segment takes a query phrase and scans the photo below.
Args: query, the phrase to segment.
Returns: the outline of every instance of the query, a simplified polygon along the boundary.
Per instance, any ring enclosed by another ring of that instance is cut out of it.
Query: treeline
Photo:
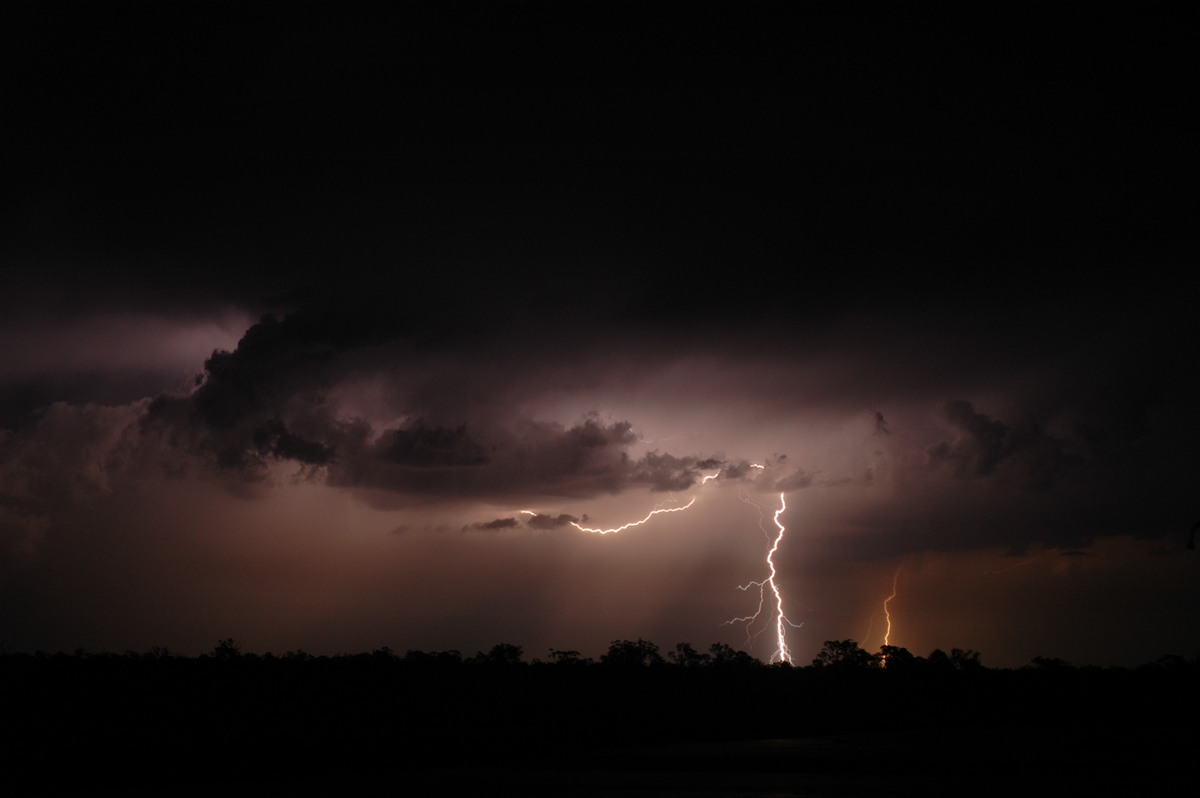
[[[294,663],[327,663],[331,662],[378,663],[384,662],[423,669],[487,666],[522,666],[572,668],[603,666],[607,668],[685,668],[689,669],[746,670],[766,668],[793,670],[803,668],[843,673],[881,669],[895,673],[921,672],[936,673],[988,671],[978,650],[952,648],[949,653],[937,648],[924,658],[900,646],[883,645],[878,652],[869,652],[852,639],[827,641],[809,665],[784,662],[766,663],[725,643],[714,643],[703,653],[688,643],[680,643],[664,653],[657,644],[643,639],[614,641],[599,659],[581,656],[580,651],[549,649],[547,656],[527,660],[522,646],[504,643],[466,657],[458,650],[433,651],[409,650],[402,655],[385,646],[363,654],[314,655],[298,649],[281,655],[248,653],[238,641],[228,638],[219,640],[212,650],[193,658],[174,654],[164,647],[153,647],[145,652],[91,653],[79,648],[73,654],[37,652],[33,654],[17,654],[0,651],[0,663],[90,660],[158,661],[187,660],[224,662],[261,660]],[[1176,654],[1167,654],[1133,669],[1142,673],[1200,671],[1200,655],[1188,659]],[[1062,659],[1038,656],[1017,670],[1056,671],[1129,671],[1122,667],[1076,666]]]
[[[1200,662],[1170,656],[1136,669],[1073,667],[1059,660],[1039,659],[1020,669],[986,668],[977,652],[957,649],[920,658],[898,647],[868,653],[852,641],[828,641],[811,665],[800,667],[765,663],[722,643],[701,652],[683,643],[666,652],[647,640],[615,640],[598,660],[561,650],[527,661],[521,646],[501,644],[467,657],[456,651],[396,653],[386,648],[364,653],[317,657],[297,650],[280,655],[248,653],[228,638],[198,657],[177,656],[164,649],[118,654],[0,654],[0,703],[5,712],[3,749],[11,762],[52,773],[63,758],[84,757],[95,763],[90,774],[119,772],[149,759],[203,781],[218,776],[195,763],[220,762],[220,773],[251,774],[298,768],[303,772],[398,770],[525,763],[528,767],[586,767],[597,752],[639,744],[809,737],[877,730],[1134,728],[1192,728],[1200,689]]]

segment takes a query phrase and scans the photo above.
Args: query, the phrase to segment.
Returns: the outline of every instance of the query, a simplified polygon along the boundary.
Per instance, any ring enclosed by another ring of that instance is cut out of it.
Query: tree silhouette
[[[218,641],[212,653],[213,658],[225,660],[237,658],[241,656],[241,644],[230,638],[226,638]]]
[[[952,648],[950,655],[950,660],[959,671],[976,671],[983,668],[982,664],[980,660],[981,655],[978,651],[967,649]]]
[[[878,666],[879,662],[879,655],[872,654],[861,648],[857,642],[851,639],[837,641],[826,641],[812,664],[818,668],[827,668],[841,671],[865,669]]]
[[[664,664],[664,660],[658,651],[658,645],[640,638],[636,642],[627,640],[613,641],[606,654],[601,656],[601,665],[631,668],[638,667],[645,667]]]
[[[926,667],[930,670],[936,672],[949,672],[956,669],[956,665],[949,655],[940,649],[935,649],[930,653],[926,659]]]
[[[502,643],[494,646],[487,653],[479,652],[468,661],[473,664],[501,667],[525,664],[522,659],[523,647],[511,644]]]
[[[593,663],[590,658],[586,659],[582,658],[580,652],[576,650],[562,650],[550,649],[549,656],[552,663],[557,666],[568,667],[576,667]]]
[[[667,658],[670,663],[678,666],[691,668],[709,666],[713,658],[708,654],[703,654],[695,650],[693,646],[687,643],[679,643],[672,652],[668,653]]]
[[[889,671],[902,672],[911,671],[917,664],[918,658],[906,649],[902,647],[883,645],[880,650],[878,657],[880,665]]]
[[[710,648],[711,663],[714,667],[723,668],[746,668],[762,664],[746,652],[738,650],[727,644],[721,643],[714,643]]]

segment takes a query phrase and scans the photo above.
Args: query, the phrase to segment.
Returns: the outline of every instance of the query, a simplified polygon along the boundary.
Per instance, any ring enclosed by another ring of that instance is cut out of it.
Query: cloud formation
[[[1028,487],[1047,491],[1065,474],[1082,463],[1082,457],[1067,453],[1065,442],[1044,432],[1035,422],[1014,429],[975,410],[971,402],[959,399],[946,402],[943,412],[944,417],[959,432],[955,440],[939,442],[928,449],[929,458],[934,464],[946,467],[958,478],[969,479],[991,476],[999,471],[1013,476]]]
[[[142,429],[208,461],[214,469],[252,481],[261,479],[272,462],[292,462],[338,487],[363,488],[435,496],[555,495],[580,497],[617,492],[630,485],[644,485],[658,491],[683,490],[695,484],[702,460],[652,451],[634,459],[627,451],[640,440],[629,421],[604,422],[593,413],[570,425],[507,413],[477,412],[468,406],[454,425],[428,421],[428,416],[445,417],[437,396],[489,389],[493,386],[466,383],[462,375],[390,374],[396,367],[396,338],[383,333],[386,327],[362,326],[352,330],[338,314],[297,313],[280,319],[268,315],[248,330],[234,351],[214,351],[191,394],[158,396],[148,407]],[[343,412],[334,394],[342,381],[383,373],[392,397],[388,415],[407,419],[398,427]],[[478,380],[491,379],[485,371]]]

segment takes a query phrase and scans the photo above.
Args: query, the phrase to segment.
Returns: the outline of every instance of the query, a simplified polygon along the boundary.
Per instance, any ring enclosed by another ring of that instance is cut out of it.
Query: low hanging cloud
[[[682,458],[654,451],[643,456],[634,466],[630,478],[631,482],[649,485],[654,491],[683,491],[696,484],[699,466],[694,458]]]
[[[589,497],[642,486],[657,491],[686,490],[699,481],[696,459],[652,452],[635,459],[627,451],[639,439],[628,422],[605,423],[592,414],[572,426],[522,419],[512,428],[497,426],[475,432],[473,427],[442,428],[425,426],[419,421],[411,428],[385,431],[374,444],[368,440],[369,426],[359,426],[356,435],[344,437],[327,471],[329,484],[341,487],[360,487],[431,495],[520,497],[542,495]]]
[[[522,517],[503,517],[486,521],[470,523],[462,527],[462,531],[467,532],[475,531],[492,532],[524,528],[541,532],[555,531],[569,526],[581,524],[587,521],[587,515],[575,516],[564,513],[556,515],[542,514],[531,511],[523,511]]]
[[[587,521],[587,515],[578,517],[564,513],[553,515],[533,513],[525,521],[526,525],[532,529],[543,531],[549,531],[563,528],[575,524],[580,524]]]
[[[143,429],[204,460],[214,470],[252,482],[263,478],[272,462],[293,462],[334,486],[451,497],[550,495],[585,497],[617,492],[634,485],[661,491],[684,490],[695,484],[706,461],[653,451],[635,459],[628,450],[641,440],[628,421],[605,422],[593,413],[570,425],[502,413],[462,411],[465,415],[452,424],[439,422],[447,413],[440,398],[494,390],[490,384],[469,385],[461,368],[448,375],[397,368],[394,356],[403,332],[347,323],[338,315],[299,313],[279,319],[269,315],[248,330],[233,352],[213,352],[190,395],[160,396],[150,404],[143,420]],[[343,413],[332,395],[341,383],[372,373],[386,373],[394,405],[390,414],[406,419],[402,424],[381,427],[369,419]]]
[[[521,525],[517,518],[510,517],[495,519],[491,521],[467,524],[462,528],[464,532],[471,531],[500,531],[518,528]]]

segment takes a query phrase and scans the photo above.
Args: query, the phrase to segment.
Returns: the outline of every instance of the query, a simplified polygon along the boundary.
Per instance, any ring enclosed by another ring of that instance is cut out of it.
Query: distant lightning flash
[[[787,618],[783,610],[783,596],[776,580],[777,572],[774,558],[787,530],[780,521],[780,516],[786,509],[785,494],[780,492],[780,508],[773,514],[773,520],[778,532],[766,557],[769,573],[768,577],[761,581],[752,581],[738,588],[745,591],[752,585],[759,587],[760,599],[758,608],[754,614],[730,620],[727,624],[744,623],[748,630],[753,623],[762,613],[766,597],[768,587],[775,598],[775,617],[776,647],[769,660],[773,661],[792,663],[792,655],[786,641],[786,627],[800,628],[800,625],[792,622]]]
[[[886,628],[882,646],[889,646],[890,637],[892,630],[892,621],[889,609],[890,602],[895,599],[898,593],[898,580],[903,564],[897,568],[894,576],[892,592],[884,601],[882,608],[885,616]]]

